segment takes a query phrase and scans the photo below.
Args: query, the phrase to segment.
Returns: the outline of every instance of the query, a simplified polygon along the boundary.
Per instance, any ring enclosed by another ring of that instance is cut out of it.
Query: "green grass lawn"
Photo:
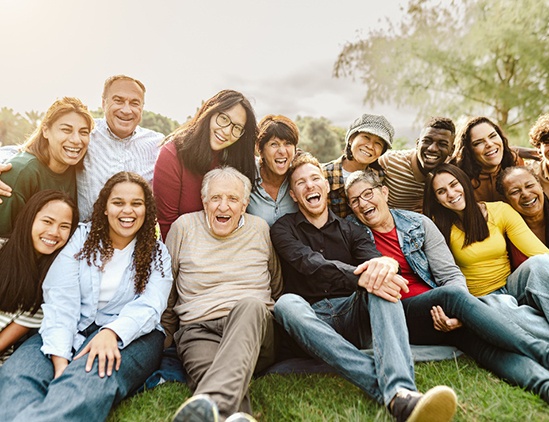
[[[313,375],[270,375],[254,380],[250,388],[255,417],[261,421],[393,421],[385,409],[368,398],[357,388],[338,376],[311,374]],[[446,384],[455,389],[459,399],[459,406],[455,421],[511,421],[516,422],[549,421],[549,406],[538,397],[501,381],[488,372],[480,368],[469,358],[461,357],[456,360],[416,364],[416,382],[419,389],[424,392],[431,387],[440,384]],[[174,412],[185,399],[191,395],[186,385],[177,383],[167,383],[126,400],[111,413],[107,422],[170,421]]]

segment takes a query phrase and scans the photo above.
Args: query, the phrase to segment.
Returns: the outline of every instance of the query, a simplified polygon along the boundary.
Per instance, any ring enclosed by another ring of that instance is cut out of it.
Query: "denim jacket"
[[[428,217],[412,211],[396,209],[390,210],[394,220],[401,249],[412,270],[424,281],[433,288],[445,285],[457,285],[466,288],[465,278],[456,264],[443,236],[436,226]],[[372,231],[353,215],[347,218],[354,223],[364,228],[370,236],[371,240],[375,243]]]
[[[78,350],[86,338],[80,333],[94,322],[100,327],[112,329],[119,337],[119,348],[124,348],[134,340],[156,329],[163,331],[159,320],[167,305],[167,300],[172,285],[171,260],[166,247],[159,242],[161,254],[157,259],[162,261],[163,276],[159,268],[159,262],[151,262],[151,274],[144,291],[140,294],[135,293],[133,280],[134,270],[131,265],[125,271],[121,283],[114,298],[103,308],[98,308],[99,296],[102,274],[101,270],[95,266],[88,266],[85,260],[78,260],[74,257],[81,249],[90,231],[91,223],[81,223],[67,244],[54,261],[47,274],[43,284],[44,298],[43,310],[44,317],[40,331],[43,339],[42,352],[47,355],[56,355],[71,360],[73,349]]]

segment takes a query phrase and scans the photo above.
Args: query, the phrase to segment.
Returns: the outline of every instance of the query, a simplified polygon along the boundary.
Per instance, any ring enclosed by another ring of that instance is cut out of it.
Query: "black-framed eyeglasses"
[[[245,131],[244,127],[238,124],[233,123],[228,115],[224,114],[226,113],[219,112],[219,113],[216,118],[216,124],[222,128],[232,125],[231,133],[233,137],[238,138],[239,138],[243,135]]]
[[[360,204],[360,200],[366,201],[370,200],[373,196],[374,192],[374,189],[381,187],[380,185],[376,185],[376,186],[369,188],[367,188],[362,191],[359,196],[352,198],[349,202],[350,207],[353,209],[357,208]]]

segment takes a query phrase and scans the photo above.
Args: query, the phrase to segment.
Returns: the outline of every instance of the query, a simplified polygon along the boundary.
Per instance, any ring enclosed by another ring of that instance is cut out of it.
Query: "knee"
[[[285,319],[291,319],[296,318],[303,314],[303,307],[306,306],[311,307],[301,296],[291,293],[282,295],[275,304],[274,311],[275,318],[280,322]]]
[[[247,297],[238,301],[233,308],[233,312],[240,312],[256,314],[261,315],[259,314],[264,314],[269,312],[267,307],[265,303],[260,299],[253,297]]]
[[[545,274],[549,273],[549,254],[542,254],[540,255],[535,255],[527,259],[521,266],[522,267],[524,266],[526,270],[530,272],[534,272],[536,274]]]

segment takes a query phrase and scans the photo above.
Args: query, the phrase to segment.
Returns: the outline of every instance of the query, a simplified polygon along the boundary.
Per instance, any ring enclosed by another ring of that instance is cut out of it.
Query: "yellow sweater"
[[[471,293],[476,296],[482,296],[490,293],[506,285],[507,278],[511,273],[511,268],[507,250],[505,236],[507,236],[518,249],[528,257],[549,252],[548,248],[535,236],[518,213],[508,204],[501,202],[487,202],[489,237],[483,241],[474,243],[463,248],[464,232],[455,226],[452,227],[450,238],[450,248],[458,265],[465,276],[468,287]]]

